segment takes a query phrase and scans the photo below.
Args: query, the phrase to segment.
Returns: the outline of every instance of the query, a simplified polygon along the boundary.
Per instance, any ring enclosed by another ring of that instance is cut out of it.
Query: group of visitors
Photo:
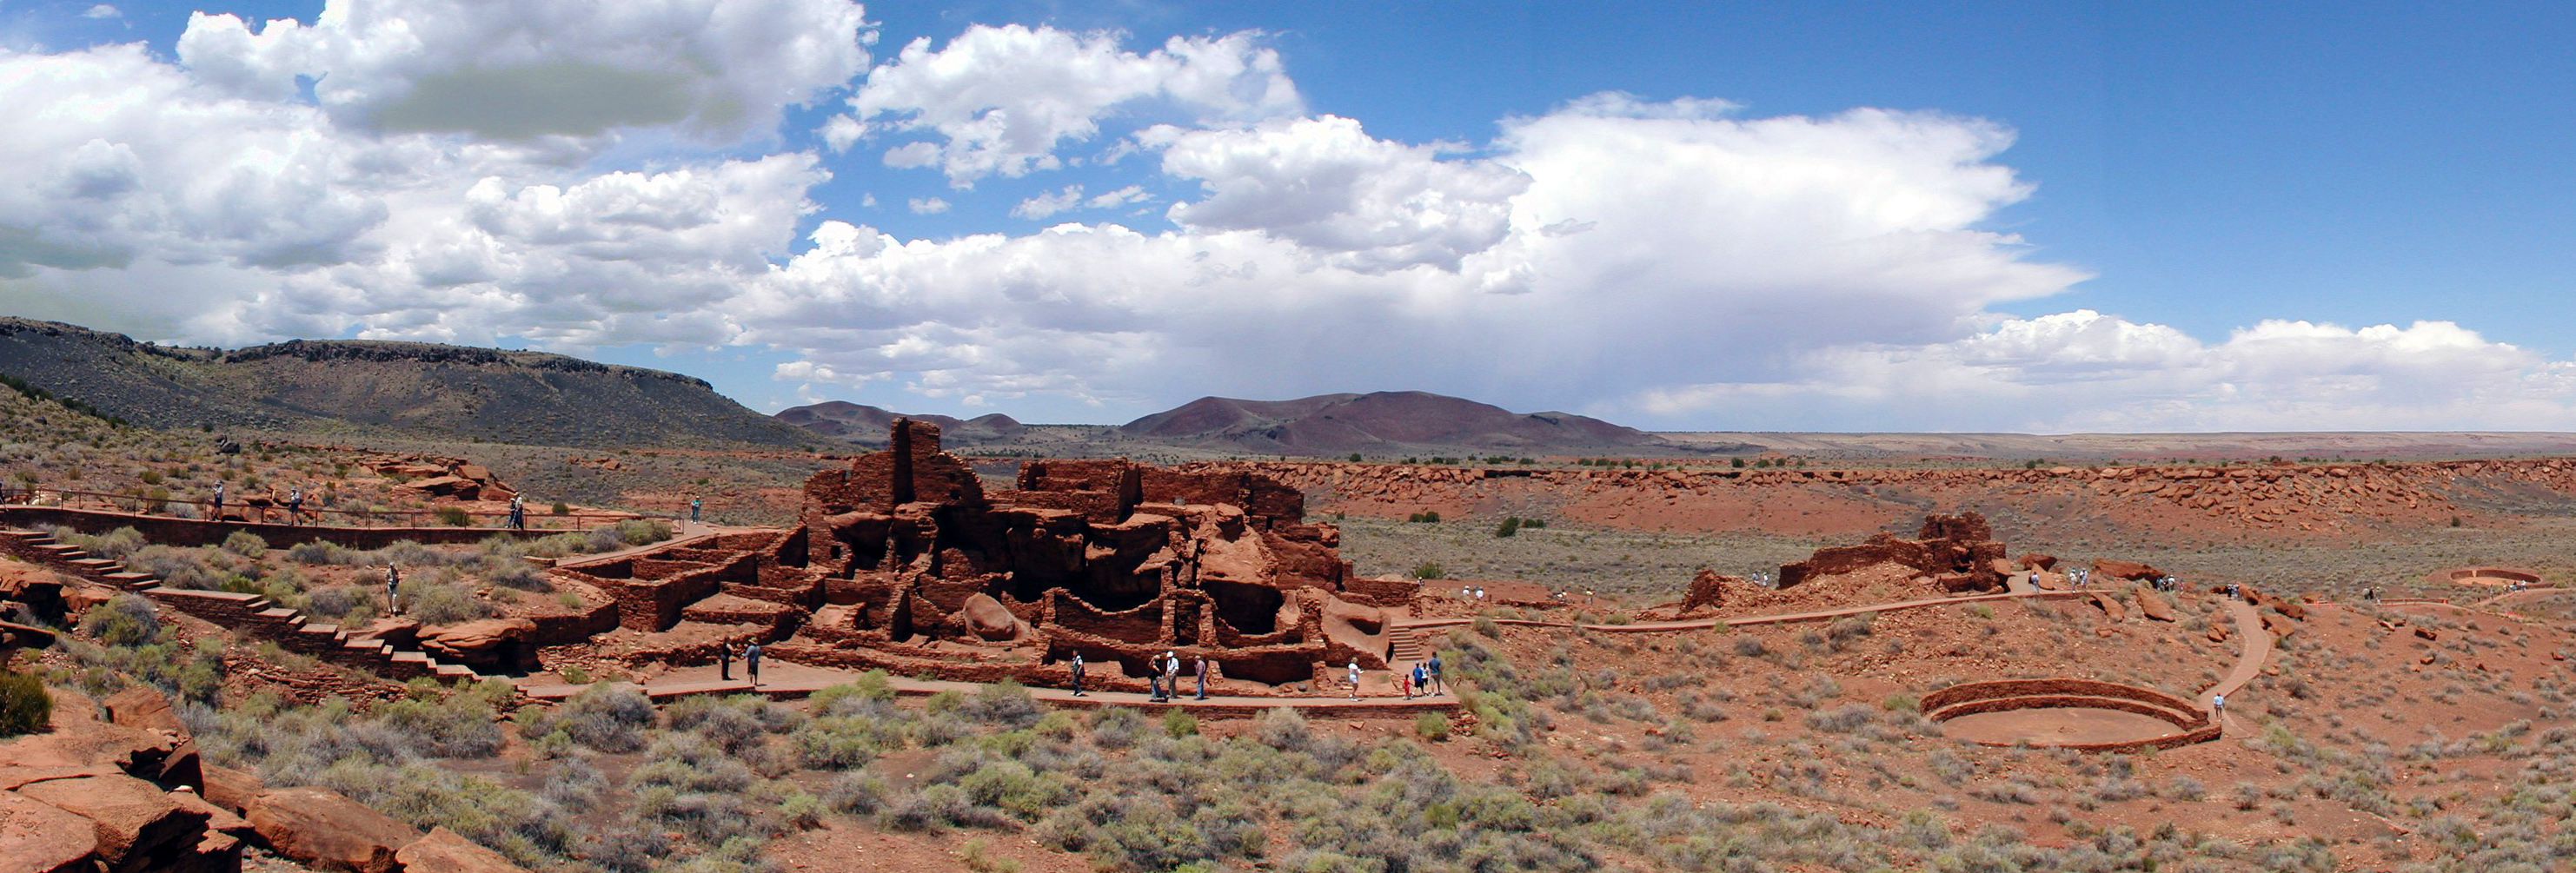
[[[1478,601],[1486,600],[1485,588],[1469,586],[1462,586],[1460,593],[1460,598]]]
[[[730,670],[733,659],[739,654],[745,665],[748,681],[756,687],[759,683],[759,670],[764,648],[755,641],[747,641],[738,652],[730,641],[719,641],[718,652],[720,673],[719,678],[725,681],[731,681]]]
[[[515,494],[510,498],[506,525],[515,530],[526,530],[524,498]]]
[[[1183,661],[1172,651],[1167,651],[1151,661],[1149,673],[1150,699],[1154,702],[1168,702],[1178,693],[1177,686],[1183,667]],[[1193,659],[1191,670],[1196,679],[1196,699],[1207,699],[1207,684],[1209,665],[1205,655],[1201,654]]]
[[[2179,578],[2171,575],[2163,575],[2151,581],[2151,587],[2155,590],[2165,592],[2177,592],[2181,585]]]

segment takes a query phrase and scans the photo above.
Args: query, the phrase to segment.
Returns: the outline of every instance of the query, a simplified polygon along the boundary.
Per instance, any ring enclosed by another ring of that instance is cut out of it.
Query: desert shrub
[[[606,777],[587,757],[575,755],[558,758],[548,771],[540,790],[540,795],[551,802],[568,807],[580,807],[588,805],[607,785]]]
[[[1868,725],[1874,718],[1874,711],[1865,706],[1853,704],[1826,711],[1808,713],[1804,721],[1811,729],[1834,733],[1850,733]]]
[[[225,538],[220,547],[224,551],[240,556],[255,558],[262,556],[268,550],[268,545],[264,539],[248,531],[234,531]]]
[[[964,790],[954,785],[932,785],[899,800],[890,806],[884,814],[884,826],[897,831],[930,831],[968,819],[973,808]]]
[[[427,625],[451,624],[491,617],[500,613],[498,607],[473,595],[470,589],[460,585],[411,583],[403,585],[402,606],[405,614]]]
[[[1410,574],[1413,578],[1421,580],[1431,580],[1444,578],[1445,570],[1437,561],[1425,560],[1412,569]]]
[[[414,747],[423,754],[435,757],[488,757],[500,751],[503,740],[500,730],[493,724],[491,708],[463,694],[440,701],[413,699],[398,700],[382,708],[377,715],[382,723],[410,738]]]
[[[220,578],[197,550],[158,545],[152,545],[135,550],[125,561],[133,569],[161,578],[163,584],[171,587],[198,590],[211,590],[217,587]]]
[[[655,713],[649,699],[637,690],[606,685],[594,685],[568,699],[530,726],[543,726],[526,734],[533,737],[557,730],[563,730],[576,742],[602,752],[621,753],[637,751],[645,746],[644,731],[655,723]]]
[[[80,630],[111,646],[139,646],[152,643],[160,636],[161,630],[156,607],[149,599],[137,594],[127,593],[117,595],[105,603],[94,606],[84,612],[80,624]]]
[[[1872,634],[1875,613],[1864,613],[1833,620],[1826,630],[1826,637],[1836,643],[1846,643]]]
[[[1419,714],[1414,722],[1417,735],[1426,740],[1438,742],[1447,740],[1450,732],[1448,720],[1436,713],[1427,712]]]
[[[305,599],[303,610],[320,617],[338,620],[348,615],[363,602],[370,602],[370,597],[355,586],[343,586],[315,590]]]
[[[456,506],[441,506],[434,510],[434,517],[439,523],[453,527],[470,527],[473,523],[473,519],[466,509]]]
[[[49,723],[53,701],[38,677],[30,674],[0,673],[0,738],[31,733],[45,729]]]
[[[803,723],[803,718],[792,710],[776,706],[757,696],[735,695],[721,698],[706,696],[684,698],[665,709],[664,715],[671,729],[695,732],[731,754],[739,755],[761,744],[767,734],[790,731]]]
[[[1491,616],[1479,615],[1474,620],[1472,626],[1475,632],[1488,638],[1498,639],[1501,633],[1500,626]]]
[[[826,789],[823,799],[830,808],[852,815],[871,815],[883,808],[892,789],[884,778],[874,773],[852,772],[835,778]]]
[[[92,556],[120,561],[147,545],[146,540],[135,527],[128,526],[118,528],[106,534],[94,536],[84,535],[67,528],[49,528],[57,540],[81,548]]]
[[[985,685],[974,694],[966,698],[960,708],[961,713],[974,721],[1014,729],[1025,728],[1035,724],[1044,714],[1021,685],[1014,679],[1005,678],[1002,682]]]
[[[310,565],[348,565],[358,563],[366,555],[335,543],[319,540],[312,540],[289,547],[285,552],[287,560]]]
[[[1255,719],[1253,738],[1262,745],[1284,752],[1306,752],[1314,738],[1307,721],[1299,711],[1290,707],[1268,709]]]
[[[663,786],[682,794],[707,792],[736,793],[749,787],[757,778],[746,765],[726,754],[720,746],[699,735],[691,733],[671,733],[656,739],[647,751],[651,761],[635,772],[635,784],[646,787]]]
[[[1198,731],[1198,719],[1185,709],[1175,708],[1168,711],[1161,720],[1164,733],[1175,739],[1195,735]]]
[[[544,572],[536,566],[524,560],[513,558],[506,560],[493,562],[483,577],[493,584],[516,590],[536,592],[548,592],[554,589]]]
[[[619,542],[625,545],[640,546],[669,539],[672,535],[672,529],[669,523],[655,519],[630,519],[616,523],[613,529]]]
[[[672,848],[669,838],[660,830],[647,828],[610,828],[581,848],[578,857],[612,873],[646,873],[670,855]]]
[[[1759,657],[1767,652],[1767,647],[1760,638],[1748,635],[1736,637],[1731,646],[1736,655],[1747,657]]]
[[[1093,744],[1104,749],[1123,749],[1133,746],[1146,721],[1146,717],[1137,710],[1127,707],[1105,707],[1092,717],[1090,728],[1090,739]]]

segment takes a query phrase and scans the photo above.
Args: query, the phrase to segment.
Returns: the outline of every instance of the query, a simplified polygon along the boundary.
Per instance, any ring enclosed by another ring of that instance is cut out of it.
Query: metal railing
[[[38,488],[0,487],[0,505],[74,509],[170,519],[306,526],[510,529],[508,512],[474,511],[452,506],[417,509],[353,509],[316,507],[308,503],[296,511],[274,498],[256,497],[223,503],[224,519],[211,518],[211,502],[122,493]],[[641,517],[637,513],[575,510],[564,514],[534,511],[523,512],[525,529],[575,531]],[[186,519],[171,512],[171,506],[193,506],[201,515],[196,519]],[[343,524],[331,525],[328,519],[343,519]]]

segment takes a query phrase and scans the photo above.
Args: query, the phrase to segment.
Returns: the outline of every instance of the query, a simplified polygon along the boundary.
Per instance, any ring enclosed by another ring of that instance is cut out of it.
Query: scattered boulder
[[[2176,620],[2172,607],[2156,594],[2141,587],[2134,592],[2139,611],[2148,619],[2157,621],[2172,622]]]
[[[526,873],[525,869],[512,863],[504,856],[490,849],[470,841],[450,830],[440,827],[432,830],[430,834],[404,847],[397,852],[396,859],[404,873]]]
[[[2210,641],[2224,643],[2229,637],[2229,627],[2231,621],[2223,619],[2210,621],[2206,636]]]
[[[2059,558],[2041,553],[2031,553],[2024,555],[2018,559],[2018,563],[2022,568],[2049,571],[2053,571],[2059,562]]]
[[[2093,572],[2104,577],[2145,581],[2159,578],[2168,574],[2148,564],[2114,559],[2096,559],[2093,566]]]
[[[2435,631],[2424,627],[2419,626],[2414,628],[2414,635],[2427,641],[2435,641],[2438,637]]]
[[[129,776],[111,775],[35,782],[18,788],[16,793],[86,819],[96,838],[95,856],[107,870],[129,870],[165,866],[151,862],[189,853],[203,837],[208,815],[181,807],[157,786]]]
[[[70,873],[89,870],[98,845],[98,835],[88,820],[72,813],[13,792],[0,791],[0,868],[31,873]]]
[[[396,852],[421,838],[421,834],[404,824],[331,790],[311,787],[267,789],[253,796],[246,817],[261,840],[278,854],[318,870],[358,873],[389,873],[397,869]]]
[[[2126,619],[2126,610],[2117,599],[2105,592],[2096,591],[2091,593],[2091,600],[2096,607],[2102,610],[2106,617],[2113,621],[2121,621]]]
[[[111,696],[103,702],[108,712],[110,723],[147,730],[162,730],[184,735],[188,733],[187,728],[181,723],[164,695],[152,687],[137,685]]]
[[[260,778],[253,772],[205,764],[200,794],[209,803],[237,814],[245,813],[251,799],[266,787]]]
[[[537,627],[532,620],[518,618],[485,619],[426,629],[421,632],[420,644],[423,649],[443,660],[467,665],[486,672],[504,671],[519,665],[531,654],[532,643]]]
[[[2296,632],[2297,626],[2288,619],[2275,613],[2267,612],[2261,614],[2264,629],[2276,637],[2287,637]]]
[[[964,623],[969,632],[979,639],[997,642],[1018,641],[1031,631],[1027,624],[989,594],[978,592],[968,597],[963,603],[962,610]]]

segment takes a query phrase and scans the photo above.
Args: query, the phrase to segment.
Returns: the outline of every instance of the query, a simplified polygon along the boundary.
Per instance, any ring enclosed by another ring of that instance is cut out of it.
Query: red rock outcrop
[[[428,835],[401,848],[394,857],[403,873],[525,873],[524,869],[510,862],[505,856],[468,840],[452,831],[442,827],[433,829]]]
[[[358,873],[387,873],[397,869],[396,853],[423,836],[408,826],[326,788],[300,787],[264,790],[250,800],[246,817],[264,843],[278,854],[318,870]]]
[[[2168,574],[2152,566],[2137,562],[2113,559],[2096,559],[2093,566],[2094,573],[2109,578],[2136,580],[2143,581],[2156,579]]]
[[[434,627],[419,631],[419,644],[425,650],[443,660],[467,665],[481,672],[503,672],[534,663],[534,647],[535,622],[520,618],[498,618],[470,621],[452,625]]]

